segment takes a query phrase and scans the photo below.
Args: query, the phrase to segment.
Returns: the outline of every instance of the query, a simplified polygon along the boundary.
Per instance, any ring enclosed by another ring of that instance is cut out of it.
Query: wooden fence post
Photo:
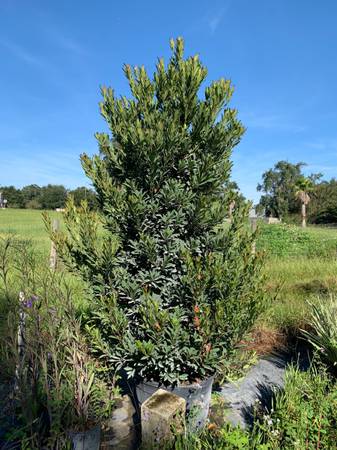
[[[257,217],[251,217],[250,220],[251,224],[251,228],[252,232],[255,232],[257,228]],[[252,245],[252,254],[255,255],[256,251],[256,242],[255,239]]]
[[[19,385],[19,381],[21,374],[24,356],[25,348],[25,330],[26,314],[24,311],[23,307],[25,300],[25,296],[23,292],[19,292],[19,320],[17,337],[18,355],[18,360],[15,372],[15,384],[14,389],[18,391]]]
[[[50,268],[53,270],[55,270],[57,266],[57,253],[55,244],[52,240],[51,242],[50,261]],[[52,223],[52,230],[54,231],[58,231],[59,229],[59,221],[58,219],[54,219]]]

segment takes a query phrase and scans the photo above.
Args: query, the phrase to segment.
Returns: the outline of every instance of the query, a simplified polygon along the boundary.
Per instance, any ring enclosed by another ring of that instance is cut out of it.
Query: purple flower
[[[33,295],[27,299],[26,298],[23,302],[23,306],[27,308],[32,308],[34,302],[38,300],[38,297],[34,295]]]

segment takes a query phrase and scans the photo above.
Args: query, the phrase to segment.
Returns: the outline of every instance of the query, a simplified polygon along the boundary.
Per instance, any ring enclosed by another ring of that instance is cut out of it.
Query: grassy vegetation
[[[319,296],[323,300],[331,293],[337,293],[337,229],[308,227],[305,231],[295,226],[262,224],[257,244],[257,250],[266,252],[265,276],[270,303],[267,309],[256,325],[256,330],[270,330],[261,334],[266,341],[280,332],[302,328],[310,321],[310,307],[307,301],[315,302]],[[259,414],[253,431],[233,429],[228,425],[220,426],[207,430],[200,435],[190,436],[191,442],[184,439],[174,447],[175,450],[190,449],[252,449],[303,448],[304,442],[310,442],[309,448],[335,448],[323,446],[335,442],[336,436],[334,425],[336,404],[335,385],[324,373],[315,373],[301,374],[291,369],[288,375],[285,392],[277,397],[273,415],[266,415],[265,410]],[[50,242],[39,210],[0,210],[0,237],[12,236],[31,241],[34,249],[40,256],[41,270],[37,272],[37,279],[30,279],[30,283],[44,289],[51,288],[42,268],[47,267]],[[16,303],[21,279],[26,283],[31,271],[21,269],[22,263],[18,260],[15,279],[10,277],[8,295],[0,279],[0,289],[3,306]],[[58,281],[70,292],[76,307],[85,307],[87,300],[85,287],[76,277],[59,271],[58,275],[63,279]],[[0,335],[13,332],[13,322],[7,323],[0,307]],[[307,427],[313,415],[319,418],[315,427]],[[59,218],[62,226],[62,214],[50,211],[51,218]],[[0,357],[3,361],[8,356],[0,345]],[[299,446],[292,447],[295,437]],[[6,382],[5,373],[1,374]],[[39,294],[35,287],[33,292]],[[14,365],[10,366],[12,374]],[[303,386],[306,390],[302,396]]]
[[[317,296],[337,292],[337,230],[332,228],[309,227],[304,230],[294,225],[269,225],[261,224],[261,230],[257,245],[258,250],[266,252],[267,259],[265,268],[267,288],[270,293],[271,304],[259,322],[267,328],[286,329],[297,329],[305,324],[308,313],[308,300],[314,301]]]
[[[303,229],[295,225],[291,225],[283,224],[270,226],[262,223],[260,227],[261,232],[257,244],[257,249],[266,252],[269,257],[285,258],[314,257],[332,258],[337,256],[337,229],[332,228],[314,227],[310,227]]]
[[[327,372],[323,366],[314,366],[307,372],[301,372],[295,367],[289,367],[286,373],[284,390],[276,394],[273,403],[273,408],[269,410],[262,406],[258,398],[254,410],[254,424],[251,430],[230,427],[229,423],[221,425],[213,422],[208,428],[200,433],[178,438],[174,445],[167,446],[164,450],[273,450],[336,449],[337,432],[336,427],[336,415],[337,399],[336,382]]]
[[[27,245],[22,246],[23,251],[27,251],[32,252],[31,258],[35,258],[40,264],[39,274],[42,278],[46,268],[48,268],[51,243],[43,222],[42,211],[38,210],[18,209],[0,209],[0,240],[3,238],[11,237],[19,242],[20,240],[27,241]],[[87,304],[85,283],[79,281],[77,277],[70,273],[63,271],[59,274],[72,292],[72,297],[77,307],[84,308]],[[18,286],[18,279],[10,273],[8,281],[11,290],[17,298],[19,291],[24,288],[20,283]],[[58,219],[62,229],[63,218],[62,213],[54,211],[46,211],[52,219]],[[0,296],[0,323],[2,310],[5,306]],[[22,261],[17,261],[16,266],[20,269],[23,263],[24,255],[22,255]],[[3,294],[3,281],[0,277],[0,295]],[[0,268],[3,263],[0,259]],[[19,249],[18,254],[21,254]]]
[[[316,227],[309,227],[304,230],[294,225],[272,225],[260,224],[260,233],[256,249],[266,252],[267,259],[265,268],[267,288],[270,294],[271,304],[258,323],[262,327],[279,329],[296,328],[303,325],[308,314],[307,300],[313,299],[318,295],[337,292],[337,229]],[[31,240],[36,250],[48,256],[50,245],[50,241],[44,226],[41,211],[33,210],[24,210],[9,209],[0,211],[0,236],[11,235]],[[59,219],[62,227],[62,214],[50,210],[51,217]]]
[[[0,209],[0,237],[3,236],[13,235],[22,238],[31,240],[38,251],[48,252],[50,248],[50,241],[45,229],[45,228],[42,218],[42,212],[38,210],[20,209]],[[47,211],[50,215],[52,219],[59,219],[62,223],[62,213],[54,211]]]
[[[270,293],[271,304],[261,319],[265,325],[280,328],[297,328],[305,322],[308,312],[307,300],[313,300],[319,295],[324,295],[330,292],[337,292],[337,260],[332,258],[314,257],[305,257],[301,256],[297,258],[269,258],[266,263],[267,288]]]

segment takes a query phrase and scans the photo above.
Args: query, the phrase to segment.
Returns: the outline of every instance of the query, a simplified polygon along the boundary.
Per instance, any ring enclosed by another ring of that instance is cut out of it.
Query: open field
[[[38,210],[20,209],[0,209],[0,236],[9,235],[9,234],[18,237],[31,240],[37,250],[47,252],[50,248],[50,241],[46,231],[42,216],[42,211]],[[62,223],[62,213],[51,211],[46,211],[52,219],[59,219]]]
[[[330,292],[337,292],[337,229],[330,228],[309,227],[305,230],[292,225],[266,225],[262,224],[257,245],[258,250],[265,251],[266,255],[265,271],[267,288],[270,295],[270,306],[260,320],[261,326],[273,328],[296,328],[304,323],[307,312],[306,300],[314,298],[319,295],[325,295]],[[43,222],[41,210],[24,210],[9,209],[0,211],[0,236],[11,234],[26,239],[31,240],[35,248],[47,257],[50,249],[50,242]],[[59,219],[62,227],[62,214],[54,211],[49,211],[50,217]]]
[[[331,293],[337,293],[337,229],[322,227],[308,227],[304,230],[294,225],[268,225],[262,224],[257,246],[260,251],[265,251],[266,255],[265,269],[267,289],[270,294],[270,306],[260,320],[264,326],[285,329],[297,329],[305,323],[308,312],[307,301]]]

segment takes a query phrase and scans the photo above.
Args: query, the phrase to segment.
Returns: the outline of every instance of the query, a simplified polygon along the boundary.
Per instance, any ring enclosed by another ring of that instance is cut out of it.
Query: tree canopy
[[[35,184],[25,186],[21,189],[16,188],[13,186],[4,186],[0,187],[0,191],[7,200],[9,208],[45,209],[64,208],[68,196],[73,195],[76,205],[80,205],[82,200],[87,200],[90,208],[97,208],[96,196],[92,189],[85,187],[79,187],[73,190],[66,189],[63,185],[57,185],[49,184],[46,186],[40,186]]]
[[[333,178],[329,181],[324,181],[316,185],[313,192],[311,196],[310,208],[308,212],[308,218],[311,223],[322,224],[326,224],[330,223],[337,224],[337,180]]]
[[[298,202],[296,196],[297,187],[296,186],[304,176],[302,170],[307,164],[300,162],[293,164],[287,161],[280,161],[275,164],[275,166],[262,174],[262,183],[258,184],[257,190],[263,193],[259,203],[259,207],[265,210],[266,215],[282,218],[289,214],[293,214],[298,212]],[[316,174],[311,174],[308,178],[312,183],[316,183],[321,178],[322,174],[318,173]]]

